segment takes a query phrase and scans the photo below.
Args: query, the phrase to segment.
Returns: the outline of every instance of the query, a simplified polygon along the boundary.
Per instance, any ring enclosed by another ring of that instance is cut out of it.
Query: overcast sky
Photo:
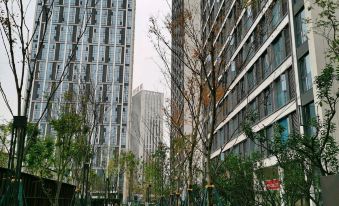
[[[136,0],[135,36],[134,59],[133,89],[139,85],[143,84],[145,89],[157,91],[166,93],[165,96],[168,96],[168,90],[165,85],[166,85],[160,70],[155,62],[159,62],[159,60],[148,37],[149,19],[152,15],[158,18],[164,18],[170,11],[167,0]],[[12,106],[12,109],[16,111],[15,107],[16,103],[16,99],[13,76],[10,72],[8,65],[8,61],[4,49],[1,49],[3,46],[0,42],[0,81],[8,97],[9,101]],[[5,106],[2,98],[0,95],[0,121],[11,119],[11,116],[8,110]],[[34,19],[35,1],[32,0],[32,4],[28,10],[28,19]],[[30,22],[30,26],[32,27],[32,22]]]

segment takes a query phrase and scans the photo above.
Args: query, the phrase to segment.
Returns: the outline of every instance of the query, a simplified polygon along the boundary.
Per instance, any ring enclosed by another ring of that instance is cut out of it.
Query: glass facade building
[[[67,102],[77,108],[83,91],[90,91],[96,104],[96,112],[98,117],[98,132],[93,139],[94,149],[93,168],[100,173],[106,169],[109,159],[118,154],[126,147],[127,126],[131,89],[133,66],[134,17],[135,11],[135,0],[59,0],[55,1],[47,1],[46,5],[37,0],[35,19],[35,27],[38,31],[34,37],[31,51],[32,59],[36,64],[36,70],[34,78],[33,90],[30,100],[29,120],[34,123],[42,116],[39,126],[43,134],[54,133],[49,123],[53,119],[57,118],[60,113],[60,108],[65,101],[65,94],[71,92],[74,96]],[[53,96],[47,110],[44,114],[48,96],[58,84],[61,77],[63,80]],[[44,15],[47,11],[51,11],[48,17]],[[42,50],[37,54],[40,45]]]
[[[319,73],[316,68],[317,64],[321,65],[322,61],[311,57],[310,53],[314,52],[308,36],[308,30],[306,22],[310,14],[306,14],[305,10],[306,6],[304,1],[280,0],[268,0],[252,1],[246,4],[240,0],[201,0],[201,20],[202,24],[201,33],[203,42],[211,41],[221,46],[217,47],[216,56],[225,60],[224,71],[219,78],[222,82],[224,88],[228,90],[218,103],[218,112],[216,134],[213,140],[213,157],[217,157],[221,153],[233,153],[241,155],[247,155],[258,151],[270,157],[265,148],[246,138],[242,130],[242,125],[250,111],[255,117],[253,128],[257,131],[263,131],[269,138],[273,138],[272,127],[276,122],[285,129],[282,136],[282,140],[286,139],[292,130],[302,130],[306,133],[311,133],[312,129],[304,126],[310,118],[316,116],[314,104],[315,91],[312,87],[314,73]]]

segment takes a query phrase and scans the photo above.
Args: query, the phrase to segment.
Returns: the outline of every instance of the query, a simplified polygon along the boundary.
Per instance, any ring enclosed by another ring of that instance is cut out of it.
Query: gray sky
[[[149,19],[151,16],[155,16],[161,19],[171,11],[167,3],[168,0],[136,0],[136,22],[135,32],[134,63],[133,84],[133,88],[137,87],[138,85],[143,84],[145,89],[164,92],[167,98],[169,94],[164,79],[158,67],[155,62],[159,62],[159,60],[148,37]],[[14,78],[10,71],[6,54],[0,41],[0,81],[7,95],[13,110],[16,110],[16,97],[14,85]],[[9,120],[11,116],[8,110],[5,106],[2,97],[0,97],[0,122],[4,120]],[[28,17],[33,21],[35,6],[35,0],[32,0],[32,4],[28,10]],[[32,22],[30,22],[30,26],[32,27]]]
[[[167,3],[168,0],[137,0],[136,11],[136,27],[135,40],[134,63],[134,67],[133,88],[137,87],[139,84],[143,83],[145,89],[153,90],[155,91],[164,92],[165,86],[164,78],[155,62],[161,63],[158,57],[148,36],[149,22],[149,18],[152,16],[162,19],[171,11]]]

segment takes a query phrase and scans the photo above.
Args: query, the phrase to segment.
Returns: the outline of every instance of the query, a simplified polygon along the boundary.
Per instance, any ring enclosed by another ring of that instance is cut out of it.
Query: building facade
[[[183,56],[183,50],[185,38],[184,29],[181,24],[177,24],[173,29],[171,34],[172,42],[172,49],[173,51],[171,57],[171,115],[176,116],[180,115],[179,120],[180,118],[180,126],[177,128],[171,127],[171,137],[175,137],[179,135],[177,130],[184,130],[184,124],[183,126],[184,118],[184,103],[185,101],[181,93],[184,89],[184,62],[180,58],[180,56]],[[184,12],[185,6],[185,0],[173,0],[172,3],[172,22],[174,22],[178,19],[180,19]]]
[[[142,86],[139,87],[133,91],[132,104],[130,116],[129,143],[129,149],[142,161],[147,161],[152,154],[156,150],[160,143],[163,143],[163,116],[164,94],[158,92],[150,91],[142,89]]]
[[[293,130],[298,130],[306,135],[314,133],[314,128],[308,126],[307,122],[313,117],[318,116],[322,119],[322,109],[316,104],[317,98],[313,82],[315,76],[319,75],[325,64],[325,57],[326,43],[310,29],[306,19],[317,16],[316,11],[310,8],[310,1],[304,0],[297,1],[293,0],[271,0],[253,1],[243,6],[239,0],[201,0],[202,37],[203,41],[221,45],[216,52],[216,56],[225,60],[224,71],[219,78],[227,89],[223,97],[218,103],[217,127],[213,141],[213,151],[212,158],[217,158],[221,155],[232,153],[245,156],[257,151],[265,156],[264,164],[270,172],[279,173],[276,163],[276,159],[272,157],[264,147],[259,146],[245,136],[242,131],[241,126],[250,110],[256,116],[253,128],[254,132],[263,131],[268,138],[273,138],[273,124],[277,123],[285,129],[281,138],[288,138],[288,134]],[[334,118],[334,123],[338,124],[338,115]]]
[[[135,0],[103,0],[99,1],[89,0],[61,0],[42,6],[41,2],[37,0],[35,27],[38,31],[33,40],[31,55],[36,64],[36,72],[34,78],[33,90],[30,100],[29,120],[36,123],[42,115],[47,101],[47,97],[58,84],[59,80],[63,79],[51,100],[50,105],[40,121],[40,129],[43,134],[54,133],[48,121],[58,117],[62,105],[65,101],[65,93],[71,93],[73,98],[67,100],[75,109],[79,107],[80,96],[89,92],[93,97],[98,118],[98,133],[91,139],[94,146],[93,168],[102,175],[107,167],[109,159],[113,158],[126,148],[127,144],[128,113],[130,105],[132,77],[135,4]],[[45,13],[46,9],[52,10],[50,18],[39,17]],[[42,44],[42,52],[37,54],[38,46]]]
[[[198,102],[199,89],[195,87],[195,91],[192,90],[192,82],[196,83],[192,74],[193,70],[198,71],[200,68],[199,61],[192,63],[192,59],[190,57],[196,50],[196,43],[191,34],[194,33],[199,40],[200,36],[200,29],[201,25],[200,16],[200,0],[172,0],[172,27],[171,35],[172,39],[171,70],[171,109],[170,149],[171,175],[174,177],[181,170],[188,168],[187,165],[177,164],[185,159],[185,155],[183,152],[178,154],[174,150],[175,146],[174,143],[176,138],[190,138],[193,132],[194,128],[198,127],[193,119],[192,114],[199,115],[189,107],[188,98],[193,102]],[[197,153],[194,157],[194,165],[198,168],[202,168],[202,154],[197,149]],[[196,147],[201,147],[201,143],[200,141]],[[196,182],[198,178],[194,177],[194,182]],[[186,26],[185,21],[189,22]]]

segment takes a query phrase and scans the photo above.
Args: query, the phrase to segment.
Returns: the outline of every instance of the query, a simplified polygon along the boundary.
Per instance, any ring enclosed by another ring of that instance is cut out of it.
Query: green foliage
[[[65,113],[60,116],[60,118],[55,120],[51,122],[52,126],[56,132],[55,146],[56,148],[55,161],[55,166],[59,171],[58,176],[65,177],[69,175],[69,170],[71,170],[71,162],[72,162],[82,168],[82,164],[84,161],[90,146],[86,145],[87,141],[88,135],[86,127],[84,127],[84,123],[80,115],[73,113]]]
[[[249,158],[244,159],[231,154],[226,157],[226,159],[218,165],[214,165],[213,173],[212,175],[214,183],[222,198],[231,205],[249,205],[254,205],[255,196],[254,189],[253,181],[254,177],[254,164],[255,158]]]
[[[55,135],[49,134],[46,136],[41,136],[35,125],[29,124],[27,131],[27,145],[25,151],[25,168],[31,173],[42,177],[46,177],[54,179],[58,182],[56,192],[52,194],[48,191],[45,191],[48,197],[50,197],[50,202],[58,201],[62,182],[71,182],[79,188],[82,183],[83,166],[88,157],[90,157],[90,145],[88,145],[88,140],[90,133],[87,125],[82,116],[74,112],[68,112],[60,115],[59,118],[51,121],[51,125],[55,132]]]
[[[167,196],[170,194],[169,175],[168,170],[169,172],[169,161],[167,157],[168,148],[164,145],[160,144],[157,150],[153,153],[148,161],[144,163],[144,175],[145,183],[144,188],[151,184],[152,191],[152,193],[157,201],[161,196]]]
[[[27,169],[30,173],[38,175],[44,177],[51,177],[52,175],[51,169],[53,165],[54,162],[53,162],[55,147],[54,141],[52,137],[47,137],[43,139],[41,138],[37,138],[34,142],[34,143],[31,142],[30,146],[26,154],[25,161],[25,165]]]
[[[12,123],[9,123],[5,124],[0,124],[0,166],[3,167],[7,167],[8,157],[8,153],[9,141],[11,133]]]
[[[114,158],[115,159],[110,159],[108,163],[108,173],[109,177],[116,176],[119,174],[119,163],[118,159]]]
[[[27,139],[28,143],[30,141],[34,141],[40,134],[40,132],[36,124],[34,123],[29,123],[28,122],[26,131]]]
[[[226,204],[232,206],[242,205],[247,206],[259,205],[264,206],[281,205],[281,201],[284,201],[285,205],[295,205],[299,202],[306,199],[307,197],[305,193],[309,188],[309,183],[305,179],[304,167],[298,162],[287,161],[283,164],[284,170],[284,177],[282,184],[284,191],[282,198],[277,190],[267,190],[265,183],[266,180],[280,179],[278,170],[278,166],[269,167],[269,168],[263,166],[260,160],[262,157],[258,154],[254,153],[252,156],[244,157],[240,157],[233,154],[229,154],[224,161],[220,162],[214,164],[213,177],[213,181],[217,190],[225,203]]]
[[[128,172],[133,173],[137,167],[139,162],[137,158],[136,157],[133,152],[129,151],[127,152],[123,152],[120,157],[120,164],[125,171],[130,171]]]
[[[28,139],[27,143],[25,159],[25,165],[29,171],[35,174],[45,176],[52,176],[51,171],[54,171],[54,176],[59,172],[58,169],[63,170],[61,176],[63,177],[69,174],[69,170],[71,170],[71,165],[70,163],[82,165],[85,157],[90,148],[86,141],[88,133],[84,126],[81,116],[73,113],[64,113],[59,118],[51,121],[51,125],[56,133],[56,137],[51,134],[45,137],[39,135],[40,133],[35,124],[28,124],[27,135]]]
[[[90,170],[89,176],[89,180],[91,187],[91,191],[104,191],[105,189],[105,177],[97,175],[95,171],[94,170]]]

